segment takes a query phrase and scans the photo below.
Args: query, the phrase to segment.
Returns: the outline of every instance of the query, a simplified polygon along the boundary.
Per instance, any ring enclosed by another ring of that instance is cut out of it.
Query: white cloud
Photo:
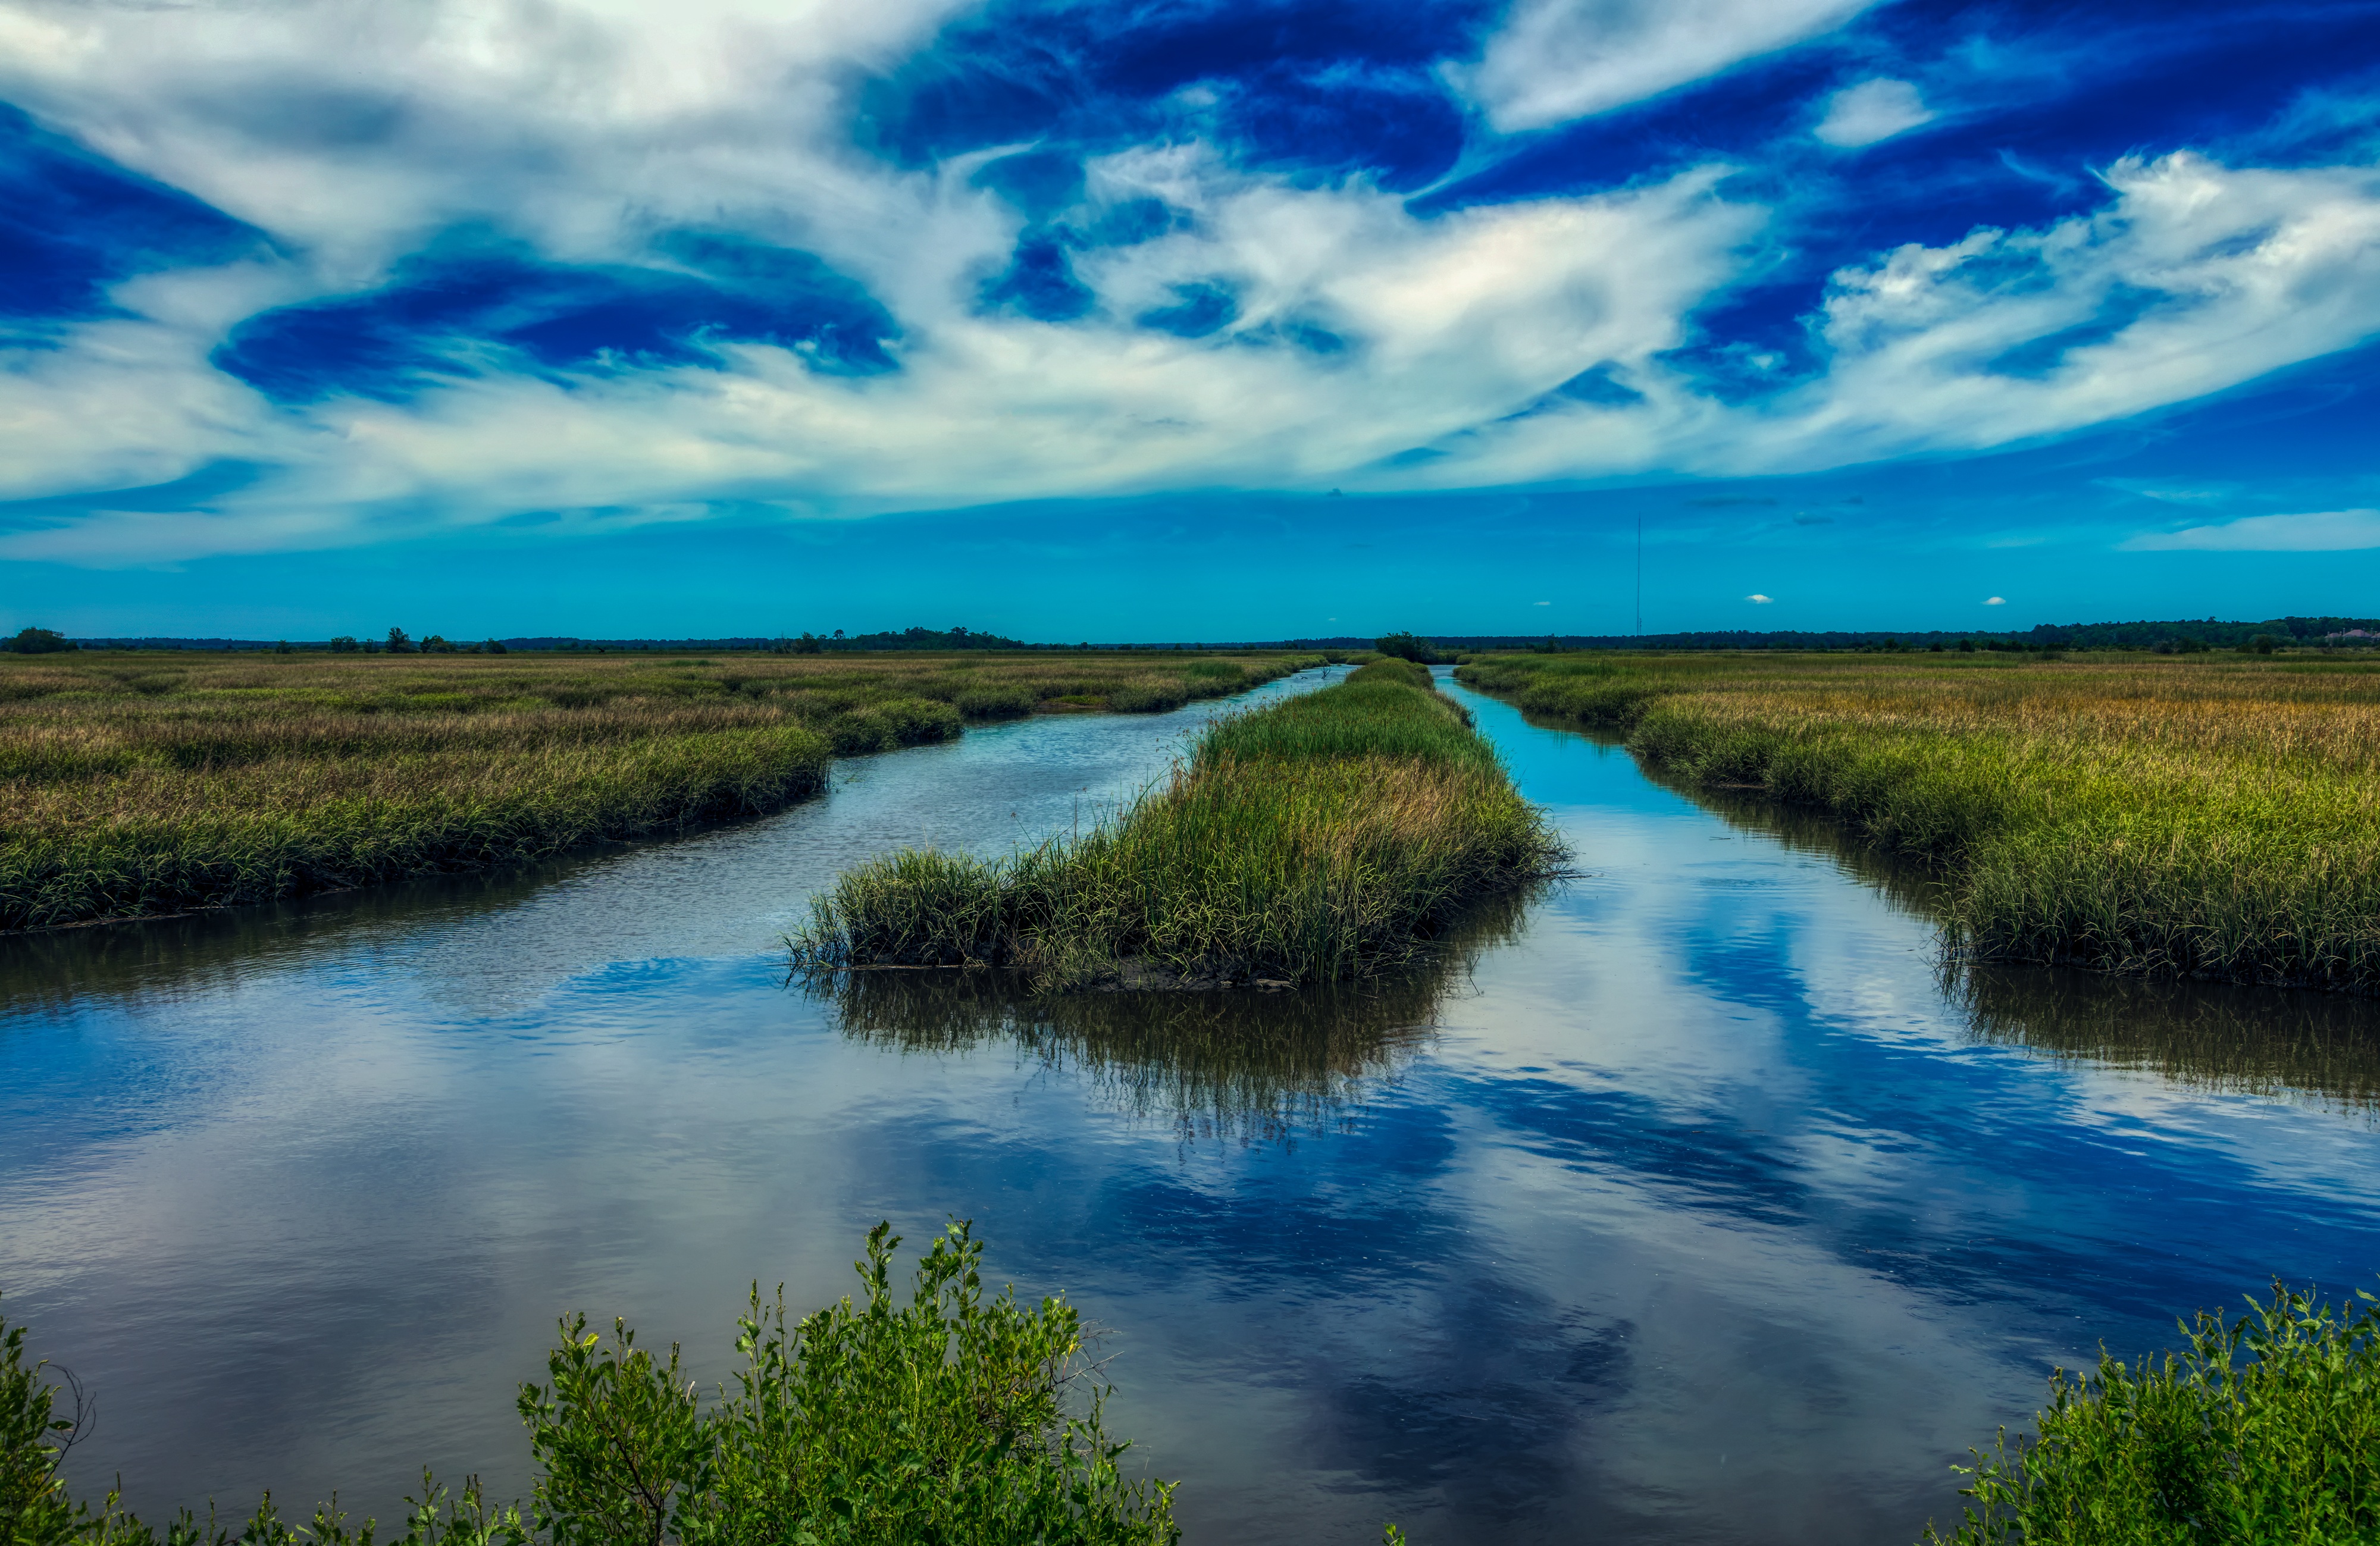
[[[1758,605],[1770,604],[1774,598],[1764,594],[1755,593],[1745,597],[1744,599]]]
[[[1916,87],[1908,81],[1876,78],[1839,92],[1830,99],[1828,113],[1813,132],[1820,140],[1838,147],[1853,148],[1878,142],[1932,120],[1936,115],[1925,105]]]
[[[1419,215],[1381,189],[1244,173],[1196,142],[1123,151],[1089,166],[1094,200],[1159,195],[1191,217],[1159,240],[1075,256],[1099,306],[1072,325],[975,313],[976,285],[1011,252],[1021,217],[969,180],[980,159],[903,170],[849,148],[847,79],[896,59],[936,29],[955,0],[856,7],[713,0],[664,9],[613,0],[300,1],[263,7],[16,4],[0,7],[0,94],[273,233],[289,257],[143,278],[115,296],[130,312],[0,357],[0,498],[161,483],[225,458],[274,470],[202,510],[68,515],[0,537],[0,555],[107,563],[362,542],[535,510],[563,513],[555,526],[696,518],[715,501],[826,514],[1186,488],[1462,489],[1637,475],[1780,473],[2048,436],[2211,393],[2380,332],[2380,174],[2367,167],[2230,168],[2188,153],[2115,165],[2105,209],[2033,231],[1981,231],[1946,247],[1906,246],[1839,272],[1815,320],[1827,372],[1767,400],[1727,406],[1669,358],[1704,302],[1743,275],[1767,211],[1720,197],[1718,167],[1613,191]],[[433,233],[476,221],[561,261],[641,261],[657,228],[717,223],[814,251],[866,284],[902,321],[898,371],[862,380],[820,375],[786,349],[728,346],[723,367],[508,375],[500,368],[396,404],[355,399],[279,407],[207,363],[229,326],[261,307],[370,288]],[[1524,4],[1465,79],[1509,125],[1645,93],[1841,21],[1852,1]],[[1183,341],[1131,323],[1181,284],[1221,279],[1238,295],[1239,320],[1213,338]],[[1283,341],[1293,327],[1327,328],[1349,345],[1332,356]],[[1552,391],[1588,369],[1618,391],[1586,403]]]
[[[1986,606],[2001,606],[2006,604],[2005,598],[1998,596],[1994,596],[1985,598],[1983,604]]]
[[[1818,466],[1923,450],[1981,449],[2058,433],[2198,397],[2380,333],[2380,168],[2232,169],[2189,152],[2151,161],[2125,158],[2105,174],[2116,197],[2104,210],[2034,231],[1979,230],[1949,247],[1902,246],[1874,266],[1837,272],[1819,325],[1832,361],[1825,377],[1774,401],[1750,424],[1731,424],[1742,467]]]
[[[2248,517],[2172,532],[2139,534],[2118,545],[2127,550],[2307,551],[2338,551],[2380,549],[2380,509],[2351,509],[2337,511]]]
[[[1484,110],[1492,127],[1504,133],[1537,128],[1638,101],[1835,29],[1876,0],[1519,0],[1475,64],[1449,71],[1454,84]]]
[[[1531,604],[1536,607],[1549,607],[1551,602],[1540,600]]]

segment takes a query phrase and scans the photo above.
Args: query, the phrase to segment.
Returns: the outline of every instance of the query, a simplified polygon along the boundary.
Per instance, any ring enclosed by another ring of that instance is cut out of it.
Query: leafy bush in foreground
[[[2380,1540],[2380,1303],[2368,1294],[2351,1313],[2276,1285],[2272,1301],[2236,1320],[2204,1311],[2184,1326],[2186,1351],[2131,1367],[2103,1355],[2095,1376],[2053,1375],[2051,1407],[2039,1415],[2040,1438],[2010,1446],[2004,1432],[1988,1456],[1977,1451],[1964,1523],[1948,1538],[1928,1529],[1926,1541],[1956,1546],[2017,1541],[2034,1546],[2248,1546],[2287,1542],[2313,1546]]]
[[[921,1257],[907,1304],[898,1302],[888,1268],[898,1239],[881,1224],[868,1235],[864,1304],[846,1299],[788,1324],[782,1297],[764,1304],[756,1287],[736,1343],[747,1364],[710,1405],[681,1374],[678,1347],[660,1358],[620,1322],[608,1347],[576,1316],[548,1359],[549,1383],[524,1387],[518,1403],[540,1469],[529,1508],[489,1506],[474,1482],[456,1498],[428,1475],[406,1518],[403,1546],[1141,1546],[1174,1543],[1171,1483],[1124,1480],[1117,1462],[1128,1445],[1106,1437],[1099,1416],[1104,1389],[1092,1389],[1086,1415],[1069,1415],[1065,1395],[1086,1369],[1078,1312],[1055,1298],[1027,1309],[1009,1290],[987,1302],[979,1276],[981,1246],[955,1224]],[[183,1512],[162,1533],[119,1509],[114,1493],[98,1508],[69,1503],[56,1469],[74,1420],[55,1415],[56,1387],[24,1359],[21,1326],[0,1336],[0,1546],[374,1546],[375,1522],[354,1528],[330,1504],[299,1528],[281,1519],[269,1495],[238,1530]]]

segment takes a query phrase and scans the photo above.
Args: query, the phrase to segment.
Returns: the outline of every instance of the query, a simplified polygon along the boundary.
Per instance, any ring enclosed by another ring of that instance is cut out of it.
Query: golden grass
[[[535,858],[594,839],[639,837],[771,811],[820,788],[830,758],[951,738],[968,721],[1014,718],[1064,698],[1079,707],[1152,710],[1236,691],[1317,661],[1294,657],[925,656],[712,658],[173,655],[150,652],[0,658],[0,927],[21,928],[256,900]]]
[[[872,966],[993,966],[1016,971],[1045,987],[1342,982],[1410,963],[1470,902],[1546,873],[1560,854],[1540,814],[1514,791],[1504,770],[1453,703],[1399,670],[1374,665],[1336,686],[1219,721],[1172,780],[1096,830],[990,862],[931,852],[905,852],[846,872],[791,943],[797,966],[816,970]]]
[[[1952,937],[1980,958],[2069,960],[2108,969],[2370,990],[2380,984],[2380,668],[2350,659],[2118,657],[2022,662],[1989,657],[1730,656],[1500,658],[1463,668],[1466,682],[1513,695],[1524,708],[1619,730],[1647,761],[1692,783],[1756,786],[1779,798],[1825,807],[1880,844],[1937,863],[1949,878]]]

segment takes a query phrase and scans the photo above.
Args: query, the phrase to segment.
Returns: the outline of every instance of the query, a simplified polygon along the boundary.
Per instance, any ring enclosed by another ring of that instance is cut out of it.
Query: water
[[[847,1292],[863,1230],[883,1217],[917,1241],[953,1214],[974,1218],[996,1274],[1029,1295],[1062,1289],[1111,1332],[1111,1424],[1178,1495],[1192,1541],[1365,1541],[1395,1517],[1420,1541],[1903,1542],[1958,1506],[1949,1463],[2037,1407],[2047,1368],[2167,1344],[2176,1311],[2236,1300],[2273,1274],[2349,1288],[2380,1268],[2380,1029],[2370,1003],[2010,969],[1945,982],[1920,880],[1840,849],[1822,827],[1663,790],[1620,752],[1467,695],[1530,794],[1555,811],[1585,874],[1547,898],[1480,917],[1436,971],[1360,994],[1014,1002],[989,985],[880,977],[821,997],[784,988],[773,944],[808,893],[855,857],[918,839],[993,851],[1086,818],[1159,773],[1214,705],[1160,719],[1041,719],[842,767],[830,797],[764,822],[514,876],[0,943],[0,1294],[100,1398],[100,1423],[70,1467],[86,1492],[120,1471],[134,1507],[325,1495],[385,1517],[424,1465],[517,1495],[529,1471],[511,1398],[573,1308],[683,1342],[706,1379],[726,1371],[733,1319],[754,1278],[810,1304]]]

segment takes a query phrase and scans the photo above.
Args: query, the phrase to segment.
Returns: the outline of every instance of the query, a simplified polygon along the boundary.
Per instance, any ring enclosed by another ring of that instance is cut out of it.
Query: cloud
[[[1813,132],[1824,143],[1842,148],[1855,148],[1876,143],[1932,120],[1937,115],[1926,107],[1916,87],[1906,80],[1876,78],[1837,93],[1830,99],[1828,113]]]
[[[307,0],[271,7],[0,6],[0,92],[58,129],[42,153],[83,177],[103,157],[140,185],[141,253],[91,253],[34,346],[0,347],[0,500],[74,495],[80,503],[0,514],[0,553],[91,563],[373,542],[550,511],[557,531],[777,510],[789,518],[1193,489],[1411,492],[1675,475],[1754,476],[2023,442],[2204,395],[2380,332],[2380,173],[2364,166],[2232,167],[2192,152],[2116,163],[2096,208],[2041,225],[1849,253],[1806,316],[1782,318],[1814,362],[1779,390],[1722,401],[1679,361],[1791,224],[1718,160],[1575,191],[1437,208],[1356,175],[1245,159],[1201,117],[1103,126],[1098,152],[1020,141],[916,157],[874,154],[856,127],[865,90],[917,59],[958,11],[955,0],[896,0],[868,7],[693,0],[685,6]],[[1841,24],[1858,0],[1523,0],[1458,81],[1505,128],[1631,101]],[[226,460],[261,469],[242,485],[128,514],[103,491],[161,487]],[[1900,81],[1876,79],[1832,98],[1825,122],[1876,126]]]
[[[1985,598],[1983,604],[1986,606],[2001,606],[2007,604],[2004,598],[1995,596]]]
[[[1868,7],[1876,0],[1519,0],[1475,63],[1448,71],[1455,86],[1483,109],[1494,128],[1506,133],[1542,127],[1638,101],[1833,30]]]
[[[1536,607],[1550,607],[1550,601],[1541,600],[1531,603]]]
[[[2380,549],[2380,510],[2367,508],[2301,513],[2244,517],[2225,523],[2191,527],[2173,532],[2139,534],[2118,545],[2121,550],[2139,551],[2173,550],[2313,552]]]
[[[1757,605],[1764,605],[1770,604],[1774,598],[1764,594],[1755,593],[1745,597],[1744,599]]]
[[[1835,273],[1815,328],[1829,360],[1825,375],[1768,400],[1750,423],[1736,422],[1736,461],[1749,470],[1809,467],[1925,450],[1973,450],[2053,435],[2207,394],[2380,333],[2380,167],[2232,168],[2187,151],[2150,161],[2126,157],[2104,174],[2115,197],[2106,208],[2027,232],[1984,228],[1944,247],[1903,245],[1872,266],[1848,266]]]

